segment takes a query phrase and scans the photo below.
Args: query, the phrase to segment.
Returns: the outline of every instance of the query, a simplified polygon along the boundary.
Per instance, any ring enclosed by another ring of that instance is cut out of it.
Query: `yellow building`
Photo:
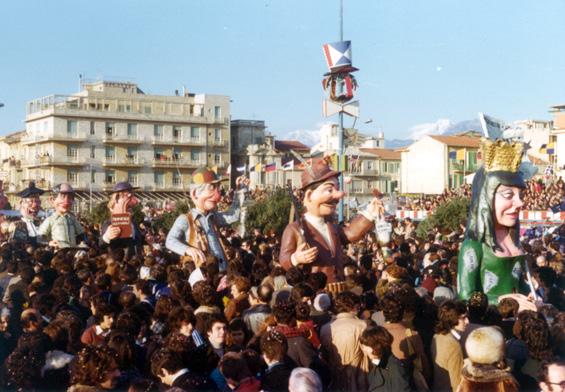
[[[135,83],[101,81],[82,84],[82,91],[74,95],[53,95],[32,100],[26,104],[26,133],[20,140],[22,153],[21,162],[24,180],[35,180],[39,186],[48,188],[57,183],[68,182],[79,191],[96,192],[109,191],[117,182],[126,181],[140,188],[140,193],[148,196],[162,192],[173,194],[187,190],[192,171],[199,166],[206,165],[225,172],[230,160],[230,105],[228,96],[185,93],[166,96],[144,94]],[[15,185],[18,190],[28,182],[24,181]]]

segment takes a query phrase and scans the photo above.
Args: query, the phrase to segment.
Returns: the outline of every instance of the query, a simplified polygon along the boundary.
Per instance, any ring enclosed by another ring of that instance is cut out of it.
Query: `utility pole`
[[[337,167],[339,173],[344,169],[342,166],[342,159],[344,147],[343,132],[344,112],[340,110],[339,115],[338,144],[338,149],[337,153],[338,157]],[[340,33],[339,42],[343,41],[343,0],[340,0],[340,15],[339,19],[340,23]],[[343,222],[344,214],[344,198],[339,200],[338,213],[338,222]],[[343,174],[337,178],[339,178],[339,189],[343,191],[345,190],[344,185],[344,174]]]

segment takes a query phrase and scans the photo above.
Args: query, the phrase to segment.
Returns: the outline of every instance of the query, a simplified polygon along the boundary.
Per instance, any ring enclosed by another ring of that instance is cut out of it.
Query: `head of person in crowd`
[[[283,362],[288,350],[288,343],[286,337],[280,332],[276,330],[269,330],[261,336],[260,345],[261,352],[265,363],[269,366],[276,363]]]
[[[322,392],[323,388],[322,382],[320,378],[316,372],[308,368],[299,367],[292,370],[289,382],[289,392]]]
[[[469,322],[467,314],[467,309],[464,303],[459,301],[446,301],[438,308],[438,322],[436,326],[436,333],[444,335],[450,333],[450,331],[454,329],[459,333],[464,332]]]
[[[344,291],[339,293],[338,293],[335,299],[335,308],[336,314],[345,313],[351,313],[356,315],[359,311],[360,305],[360,298],[355,294],[349,291]]]
[[[540,390],[543,392],[560,392],[565,391],[565,360],[561,359],[562,360],[555,360],[544,362],[540,371],[539,384]]]
[[[203,213],[208,213],[216,209],[217,204],[221,201],[220,184],[222,180],[212,169],[206,167],[202,167],[195,170],[192,175],[192,181],[190,185],[190,196],[196,208]]]
[[[380,304],[383,312],[384,317],[386,322],[394,323],[398,323],[402,322],[404,315],[404,307],[400,301],[395,296],[391,294],[385,295]]]
[[[243,390],[242,384],[247,384],[254,385],[259,384],[258,380],[254,378],[244,357],[241,353],[228,352],[221,359],[218,366],[222,375],[223,375],[226,380],[227,384],[231,390],[236,390],[241,387],[241,390]]]
[[[247,296],[251,286],[250,282],[248,278],[243,276],[238,276],[233,279],[231,286],[230,291],[232,298],[239,298],[243,296]]]
[[[74,189],[68,183],[62,183],[57,185],[52,189],[50,199],[49,197],[50,202],[53,206],[56,212],[61,215],[71,212],[74,201],[75,193]]]
[[[188,307],[178,307],[173,309],[170,313],[168,321],[169,326],[172,332],[181,334],[187,337],[191,336],[194,329],[196,325],[196,318],[192,310]]]
[[[226,340],[230,346],[241,349],[245,347],[247,342],[249,338],[249,332],[247,327],[244,321],[240,318],[233,318],[229,323],[227,328],[228,332],[227,338]]]
[[[154,377],[158,378],[163,385],[172,386],[177,373],[184,368],[182,358],[179,354],[166,349],[161,349],[153,354],[151,358],[151,371]]]
[[[227,321],[222,314],[213,313],[208,317],[206,325],[206,335],[211,345],[216,349],[223,348],[226,342],[227,334]]]
[[[101,347],[87,346],[79,352],[75,361],[72,366],[71,375],[71,384],[74,386],[87,386],[96,387],[109,390],[114,389],[117,385],[121,373],[118,366],[117,357],[116,353],[111,349],[107,347]]]
[[[32,180],[27,188],[17,194],[21,198],[20,202],[20,206],[19,210],[23,218],[36,218],[41,209],[41,201],[40,197],[44,192],[43,190],[36,187],[34,182]]]
[[[273,314],[278,325],[290,326],[294,326],[296,319],[296,310],[295,312],[296,303],[291,300],[283,300],[276,303],[273,308]]]
[[[363,331],[360,340],[362,350],[365,354],[372,362],[376,362],[390,355],[393,338],[391,334],[383,327],[379,326],[372,326],[374,327],[369,327]]]
[[[261,284],[257,287],[252,287],[249,292],[249,302],[251,306],[264,305],[269,304],[272,298],[273,292],[273,287],[269,284]]]
[[[465,362],[462,371],[462,379],[459,387],[459,391],[479,391],[487,390],[509,392],[517,392],[519,389],[519,385],[510,372],[510,368],[506,366],[504,359],[505,351],[505,343],[503,335],[497,327],[481,327],[472,331],[469,335],[465,343],[465,347],[469,360]]]
[[[468,306],[469,322],[477,324],[483,324],[488,308],[488,297],[484,293],[479,291],[474,291],[471,295],[468,301]]]

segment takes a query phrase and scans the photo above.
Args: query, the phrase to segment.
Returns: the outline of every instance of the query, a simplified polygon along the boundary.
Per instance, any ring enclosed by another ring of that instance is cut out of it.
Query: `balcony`
[[[31,135],[23,137],[22,136],[21,143],[23,145],[38,144],[42,143],[53,142],[58,142],[66,144],[69,143],[76,143],[85,142],[87,139],[86,135],[80,134],[64,134],[62,135],[46,135],[42,136],[36,135]]]
[[[111,134],[105,133],[103,138],[103,142],[109,144],[137,145],[144,144],[146,139],[142,137],[129,135],[130,136],[120,136],[115,134]]]
[[[215,147],[224,147],[226,145],[226,141],[225,140],[221,140],[213,139],[210,144]]]
[[[178,146],[205,146],[205,141],[200,138],[192,138],[170,137],[165,137],[162,135],[160,136],[153,136],[151,140],[151,145]]]
[[[58,157],[44,156],[25,162],[22,166],[25,168],[44,167],[53,166],[74,167],[83,166],[86,164],[86,160],[83,158],[75,156],[66,156]]]
[[[155,157],[152,161],[152,167],[158,167],[181,168],[195,168],[200,166],[205,165],[205,162],[200,160],[195,160],[179,158],[177,159],[162,156],[160,157]]]
[[[105,167],[141,167],[145,164],[145,160],[139,158],[135,156],[127,156],[126,154],[125,158],[109,157],[104,158],[101,164]]]

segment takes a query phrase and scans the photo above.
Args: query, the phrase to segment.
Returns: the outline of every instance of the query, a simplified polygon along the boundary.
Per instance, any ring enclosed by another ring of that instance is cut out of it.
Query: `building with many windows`
[[[133,185],[140,188],[140,193],[182,192],[188,189],[192,171],[203,164],[225,171],[230,161],[230,105],[228,96],[200,94],[189,94],[166,96],[144,94],[135,83],[101,81],[92,83],[83,83],[83,90],[74,95],[53,95],[32,100],[26,104],[26,133],[19,139],[22,176],[12,187],[17,191],[32,179],[40,186],[47,188],[57,183],[67,182],[80,191],[99,192],[111,190],[117,182],[128,181]]]
[[[549,157],[549,162],[553,169],[554,175],[565,178],[565,105],[556,105],[551,108],[554,117],[553,122],[553,128],[551,129],[549,141],[546,147],[546,153]]]

